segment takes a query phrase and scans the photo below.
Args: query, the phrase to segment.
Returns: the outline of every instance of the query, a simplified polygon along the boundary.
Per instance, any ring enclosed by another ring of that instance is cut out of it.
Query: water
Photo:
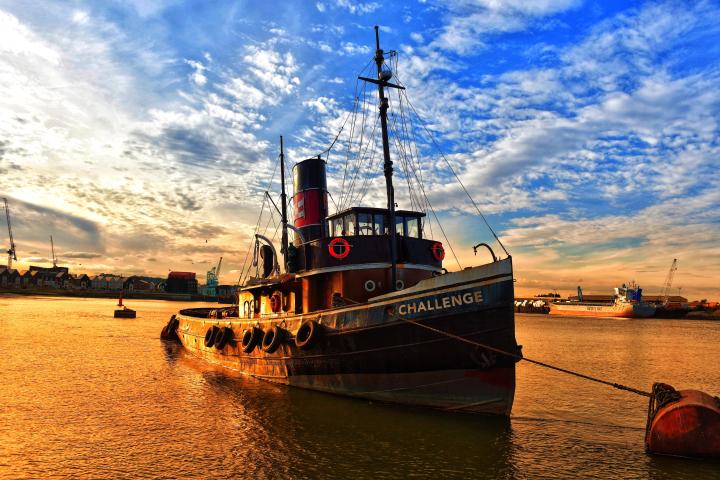
[[[516,401],[511,420],[390,406],[277,386],[252,379],[230,377],[158,338],[160,329],[183,303],[133,300],[130,306],[138,310],[138,319],[113,319],[113,300],[0,296],[0,479],[37,478],[429,478],[500,478],[504,479],[579,478],[685,479],[720,478],[720,462],[649,456],[642,450],[647,399],[524,363],[518,364]],[[583,319],[517,315],[517,336],[527,356],[645,389],[658,379],[680,388],[698,388],[713,394],[720,394],[720,372],[716,360],[720,345],[720,321]]]

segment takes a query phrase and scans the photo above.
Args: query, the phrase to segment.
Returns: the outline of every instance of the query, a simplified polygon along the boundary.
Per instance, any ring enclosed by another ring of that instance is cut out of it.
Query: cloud
[[[342,42],[341,47],[344,52],[350,55],[367,55],[371,52],[370,48],[366,45],[358,45],[351,42]]]
[[[177,190],[175,191],[178,201],[179,206],[184,210],[189,211],[195,211],[199,210],[203,207],[198,204],[197,200],[191,197],[188,193]]]
[[[207,68],[201,63],[193,60],[189,60],[185,59],[184,61],[193,68],[193,72],[190,76],[190,80],[197,85],[201,87],[207,83],[207,77],[203,73]]]
[[[5,57],[8,53],[16,57],[25,55],[41,59],[51,64],[56,65],[60,62],[60,57],[59,53],[36,35],[24,25],[14,16],[0,10],[0,52]]]
[[[248,68],[262,83],[266,87],[278,90],[285,94],[289,94],[296,88],[300,81],[295,74],[299,68],[292,53],[290,52],[282,53],[266,48],[252,46],[248,48],[243,60],[248,66]]]
[[[89,16],[87,12],[78,10],[77,10],[73,13],[72,17],[72,21],[77,24],[83,25],[87,24],[89,20]]]
[[[89,248],[100,252],[104,251],[106,244],[104,232],[100,225],[90,220],[52,208],[34,204],[10,197],[8,201],[10,209],[11,222],[19,261],[24,263],[33,262],[49,262],[48,260],[37,256],[38,251],[50,251],[50,234],[54,239],[55,246],[65,248]]]
[[[104,255],[100,253],[92,252],[79,252],[69,251],[67,252],[58,253],[58,257],[62,258],[83,259],[87,259],[102,258]]]
[[[378,9],[381,5],[377,2],[361,2],[350,0],[335,0],[335,5],[339,8],[345,9],[352,14],[361,15],[371,13]]]
[[[431,47],[459,53],[468,53],[473,49],[484,47],[484,37],[488,35],[520,31],[532,26],[534,20],[576,8],[583,2],[579,0],[545,0],[533,1],[511,0],[454,0],[448,2],[438,3],[438,7],[445,10],[446,23],[437,39],[431,43]]]

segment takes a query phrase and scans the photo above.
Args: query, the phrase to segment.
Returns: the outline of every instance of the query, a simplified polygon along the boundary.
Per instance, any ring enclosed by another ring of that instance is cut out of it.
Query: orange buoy
[[[669,385],[655,382],[649,404],[645,443],[647,452],[659,454],[693,457],[707,457],[720,458],[720,399],[697,390],[684,390],[678,391]]]

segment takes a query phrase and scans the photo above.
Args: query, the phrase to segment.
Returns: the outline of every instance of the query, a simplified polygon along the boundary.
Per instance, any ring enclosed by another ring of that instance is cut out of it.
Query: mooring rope
[[[483,348],[518,360],[523,360],[530,363],[581,378],[609,386],[617,389],[626,391],[647,397],[653,397],[651,393],[621,384],[604,380],[581,373],[552,365],[547,363],[525,357],[524,356],[509,352],[477,342],[468,339],[409,319],[390,313],[390,316],[414,325],[477,347]]]

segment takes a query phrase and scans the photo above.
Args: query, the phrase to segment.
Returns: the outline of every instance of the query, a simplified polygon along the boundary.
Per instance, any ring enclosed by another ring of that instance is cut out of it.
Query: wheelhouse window
[[[389,223],[387,210],[368,207],[350,209],[335,216],[327,221],[331,236],[373,236],[388,235],[392,227]],[[395,218],[395,235],[416,238],[423,238],[422,212],[398,211]]]
[[[372,214],[366,213],[358,213],[358,235],[374,235],[373,218]]]
[[[338,218],[331,220],[331,228],[332,236],[342,236],[344,228],[343,227],[343,218]]]
[[[356,219],[355,214],[349,214],[344,217],[345,235],[351,236],[353,235],[357,235],[356,226]]]
[[[405,218],[401,216],[396,216],[395,220],[396,226],[396,235],[400,235],[403,236],[405,235],[404,222]]]
[[[406,233],[408,237],[420,238],[420,226],[419,228],[420,218],[406,218]]]
[[[383,235],[387,234],[385,227],[385,218],[384,214],[374,214],[374,235]]]

